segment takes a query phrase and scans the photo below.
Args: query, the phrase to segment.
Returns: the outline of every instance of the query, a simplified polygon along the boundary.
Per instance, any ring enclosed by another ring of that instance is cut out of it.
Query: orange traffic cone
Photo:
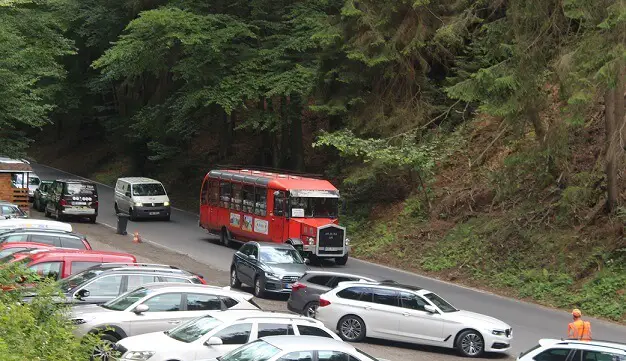
[[[138,232],[135,232],[133,238],[133,243],[142,243],[141,239]]]

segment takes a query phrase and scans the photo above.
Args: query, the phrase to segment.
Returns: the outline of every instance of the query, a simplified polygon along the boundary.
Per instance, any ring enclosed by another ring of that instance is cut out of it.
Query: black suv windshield
[[[291,212],[291,216],[295,218],[336,218],[338,215],[338,198],[326,198],[304,197],[291,197],[290,200]]]
[[[132,291],[124,294],[114,299],[109,301],[102,305],[102,307],[107,309],[119,311],[123,311],[141,299],[153,292],[153,291],[142,287]]]
[[[63,292],[67,292],[78,286],[82,285],[101,274],[104,270],[97,269],[93,270],[92,269],[88,269],[64,279],[59,282],[59,287]]]
[[[94,195],[96,190],[95,185],[86,183],[66,183],[64,189],[64,193],[67,195]]]
[[[135,196],[157,196],[166,195],[165,190],[161,184],[157,183],[153,183],[149,184],[136,184],[132,186],[133,194]]]
[[[222,324],[222,322],[208,315],[203,317],[202,317],[183,324],[171,330],[167,334],[168,336],[179,341],[189,343],[194,341]]]
[[[304,263],[298,251],[294,250],[296,249],[284,248],[262,247],[260,253],[260,260],[265,263],[272,264],[286,264],[293,263],[300,264]]]
[[[424,295],[424,296],[439,308],[442,312],[446,313],[455,312],[459,310],[437,295],[433,293],[429,293]]]

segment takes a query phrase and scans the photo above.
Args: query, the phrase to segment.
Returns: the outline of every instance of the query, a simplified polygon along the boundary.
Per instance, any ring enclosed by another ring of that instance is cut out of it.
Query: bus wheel
[[[335,262],[336,264],[341,266],[346,265],[346,264],[348,260],[348,253],[346,253],[343,257],[339,257],[335,258]]]
[[[224,228],[223,228],[220,234],[220,243],[226,247],[229,247],[230,245],[230,240],[228,235],[228,231]]]

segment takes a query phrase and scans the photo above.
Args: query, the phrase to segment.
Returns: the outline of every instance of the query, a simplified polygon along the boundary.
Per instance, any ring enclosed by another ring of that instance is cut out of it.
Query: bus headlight
[[[347,237],[345,240],[345,244],[347,247],[350,243],[350,241]]]
[[[313,245],[315,241],[312,237],[308,237],[307,240],[307,241],[309,245]]]

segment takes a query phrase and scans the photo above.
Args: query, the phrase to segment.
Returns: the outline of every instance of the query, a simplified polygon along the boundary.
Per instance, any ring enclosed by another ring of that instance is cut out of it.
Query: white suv
[[[620,343],[608,341],[588,341],[570,340],[540,339],[538,345],[520,354],[517,360],[520,361],[626,361],[626,343]]]
[[[459,310],[434,293],[412,286],[387,281],[378,283],[344,282],[334,289],[321,295],[315,317],[328,327],[337,331],[343,340],[354,342],[362,341],[366,336],[396,341],[455,348],[464,356],[473,357],[479,356],[484,352],[506,352],[510,347],[513,332],[509,325],[497,319],[477,313]]]
[[[110,353],[110,347],[122,338],[151,332],[164,331],[172,328],[186,321],[205,314],[209,311],[214,310],[239,309],[259,310],[252,300],[253,296],[247,293],[232,291],[227,288],[213,286],[176,283],[149,283],[124,294],[102,305],[94,305],[76,306],[71,309],[71,320],[76,326],[74,333],[79,337],[89,333],[101,333],[102,344],[94,352],[94,359],[98,357],[107,359]]]
[[[258,311],[230,310],[226,311],[216,311],[190,321],[166,332],[160,332],[150,333],[123,339],[116,344],[115,349],[121,356],[120,361],[147,359],[154,361],[182,360],[186,361],[199,360],[206,360],[216,358],[245,344],[266,336],[287,335],[306,335],[324,337],[341,341],[339,337],[320,322],[313,319],[302,316],[290,314]]]

